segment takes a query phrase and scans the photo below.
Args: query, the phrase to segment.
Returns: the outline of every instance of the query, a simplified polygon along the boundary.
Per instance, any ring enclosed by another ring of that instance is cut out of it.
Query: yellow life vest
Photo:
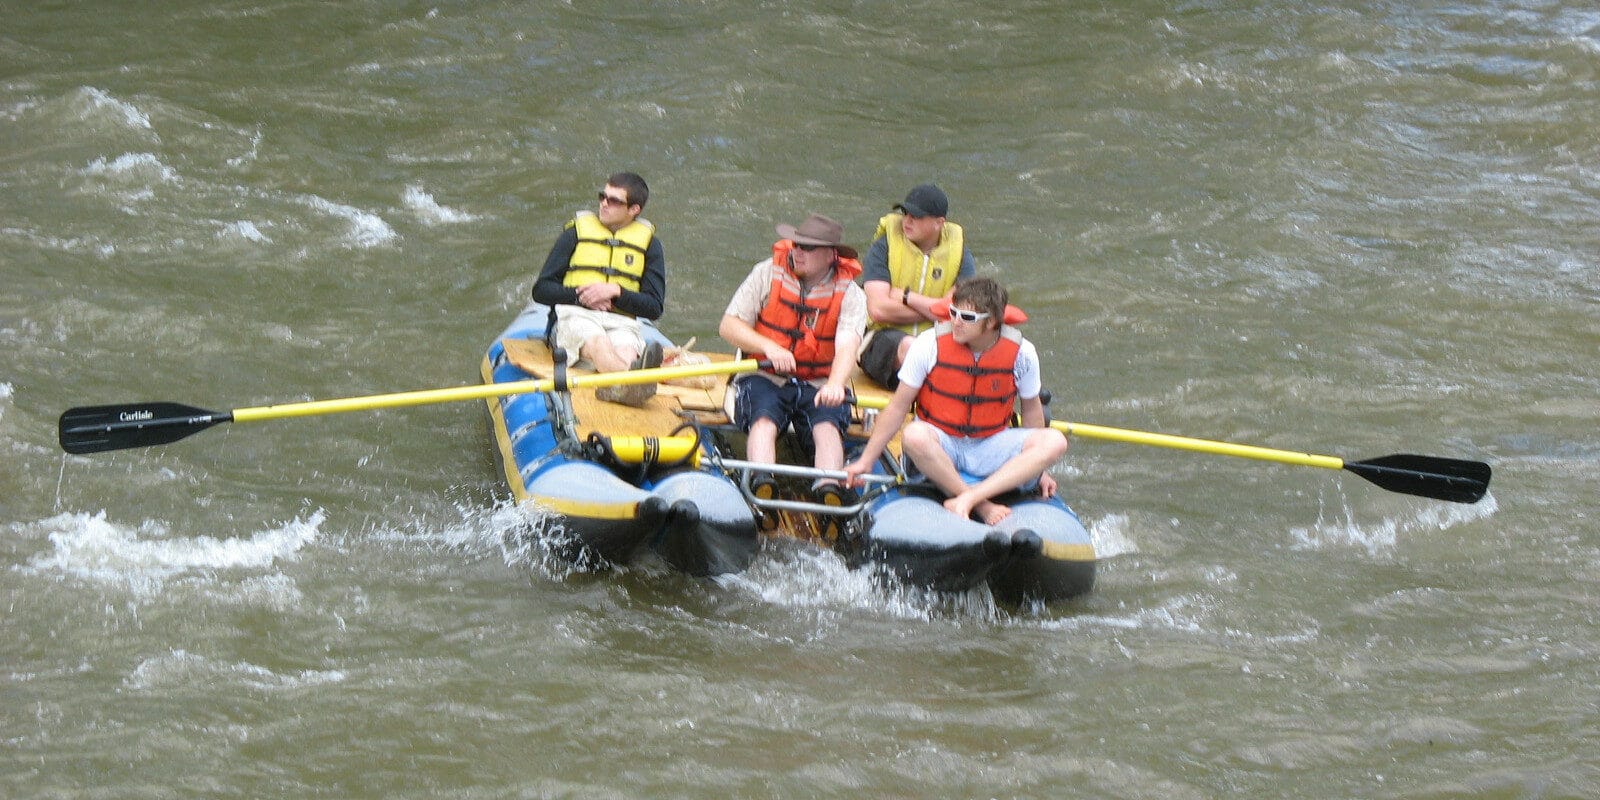
[[[615,283],[630,291],[639,292],[645,267],[645,254],[653,236],[653,224],[642,218],[637,218],[620,230],[613,232],[602,223],[594,212],[582,209],[568,226],[575,226],[578,240],[563,280],[563,286],[574,288],[597,282]]]
[[[903,213],[893,212],[881,218],[874,239],[886,236],[888,247],[888,262],[891,286],[901,289],[907,288],[925,296],[942,297],[950,291],[956,282],[964,248],[963,230],[958,224],[946,221],[942,229],[940,240],[931,253],[924,254],[919,247],[906,238],[901,225]],[[870,329],[898,328],[913,336],[932,324],[923,322],[898,325],[871,323]]]

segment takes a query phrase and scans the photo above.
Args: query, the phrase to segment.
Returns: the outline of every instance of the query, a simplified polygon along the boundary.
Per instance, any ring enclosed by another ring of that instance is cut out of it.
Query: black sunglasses
[[[618,198],[610,195],[603,191],[598,192],[598,198],[602,204],[611,204],[624,206],[631,205],[626,198]]]

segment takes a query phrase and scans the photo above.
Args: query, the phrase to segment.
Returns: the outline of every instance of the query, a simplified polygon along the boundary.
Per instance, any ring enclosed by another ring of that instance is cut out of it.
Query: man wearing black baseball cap
[[[858,362],[864,373],[885,387],[893,389],[898,385],[897,373],[914,335],[939,321],[929,306],[935,301],[948,297],[957,281],[976,276],[974,261],[964,242],[964,233],[960,225],[947,221],[949,199],[939,187],[930,183],[915,186],[892,212],[881,218],[872,244],[863,260],[863,278],[870,322]]]

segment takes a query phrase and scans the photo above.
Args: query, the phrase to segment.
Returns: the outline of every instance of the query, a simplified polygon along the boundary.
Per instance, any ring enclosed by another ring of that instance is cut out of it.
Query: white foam
[[[725,589],[750,594],[765,604],[818,611],[817,622],[831,626],[837,623],[837,612],[848,609],[920,621],[936,619],[995,622],[1001,614],[989,589],[981,586],[963,593],[937,592],[908,585],[874,566],[851,569],[842,557],[832,551],[805,542],[770,539],[754,563],[745,572],[716,576],[713,580]]]
[[[243,155],[229,158],[226,162],[231,166],[236,167],[240,167],[255,161],[258,156],[263,134],[260,128],[257,128],[251,138],[249,150]]]
[[[1316,524],[1309,528],[1296,528],[1289,531],[1299,549],[1317,550],[1330,547],[1356,546],[1364,549],[1375,558],[1393,551],[1401,534],[1430,530],[1442,530],[1489,517],[1499,508],[1492,494],[1475,504],[1445,503],[1418,504],[1409,517],[1380,519],[1374,522],[1358,522],[1347,504],[1342,506],[1342,515],[1334,519],[1321,514]]]
[[[825,605],[856,606],[879,594],[866,570],[849,570],[843,560],[833,553],[819,548],[796,544],[792,546],[773,546],[744,572],[718,576],[715,580],[724,587],[749,592],[769,604],[793,607],[813,607]]]
[[[1156,629],[1198,634],[1205,632],[1202,622],[1210,616],[1206,600],[1198,595],[1170,597],[1155,607],[1136,607],[1125,614],[1078,614],[1051,620],[1043,620],[1037,623],[1042,628],[1073,630],[1087,628],[1144,629]]]
[[[15,104],[1,112],[0,110],[0,115],[12,122],[19,120],[22,116],[38,107],[39,103],[33,100],[26,100]]]
[[[114,244],[103,242],[93,237],[79,237],[63,238],[40,234],[33,231],[17,228],[0,228],[0,233],[21,239],[37,248],[66,252],[87,254],[104,258],[114,255],[116,251]]]
[[[164,164],[156,155],[146,152],[139,153],[124,153],[108,162],[104,157],[98,158],[86,165],[82,172],[87,176],[108,177],[121,180],[140,180],[167,183],[178,183],[179,178],[175,170]]]
[[[255,224],[247,220],[241,220],[223,224],[217,234],[218,239],[239,239],[262,244],[272,244],[272,239],[261,232]]]
[[[168,653],[143,660],[124,681],[125,686],[136,691],[179,685],[210,687],[218,685],[241,685],[247,688],[265,691],[287,690],[343,682],[347,674],[338,670],[308,670],[293,674],[279,674],[267,668],[245,662],[223,663],[176,648]]]
[[[303,547],[315,539],[326,514],[319,510],[306,520],[297,519],[278,528],[262,531],[248,538],[173,537],[166,522],[148,520],[134,527],[108,521],[104,510],[96,514],[66,513],[41,521],[38,526],[47,531],[53,550],[33,556],[21,569],[29,574],[46,575],[54,574],[122,589],[144,598],[160,593],[169,581],[188,574],[230,569],[265,570],[280,560],[293,560]]]
[[[1125,514],[1110,514],[1092,523],[1089,529],[1096,559],[1105,559],[1113,556],[1136,552],[1138,548],[1129,536],[1130,520]]]
[[[398,234],[377,214],[346,205],[335,203],[320,197],[312,195],[298,198],[299,202],[314,209],[342,219],[349,224],[348,240],[356,247],[366,248],[386,244],[398,238]]]
[[[132,104],[119,100],[102,90],[92,87],[82,87],[77,91],[75,99],[81,101],[85,109],[82,115],[85,119],[96,117],[107,117],[127,127],[145,130],[153,130],[149,116]]]
[[[227,582],[208,577],[184,580],[181,590],[175,586],[167,590],[175,602],[187,606],[194,606],[192,600],[197,599],[211,605],[254,608],[281,614],[291,612],[300,605],[304,597],[293,578],[278,572],[255,576],[236,582]]]
[[[571,563],[556,553],[556,546],[566,536],[561,517],[530,504],[519,505],[506,498],[488,507],[458,505],[460,522],[440,527],[435,523],[418,523],[410,529],[389,528],[371,531],[367,537],[373,540],[429,548],[441,547],[477,558],[500,558],[507,566],[533,568],[552,580],[561,580],[574,574],[591,571],[595,565]]]
[[[438,204],[432,195],[423,190],[421,186],[407,186],[402,197],[404,204],[418,215],[423,223],[428,225],[461,223],[477,220],[477,216]]]

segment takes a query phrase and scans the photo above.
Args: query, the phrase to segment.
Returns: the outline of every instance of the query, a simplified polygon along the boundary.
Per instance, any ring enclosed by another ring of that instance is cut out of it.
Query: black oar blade
[[[174,403],[154,402],[150,403],[81,407],[69,409],[61,415],[59,425],[59,442],[67,453],[81,454],[158,445],[179,440],[211,426],[232,419],[231,413],[219,413]]]
[[[1460,503],[1476,503],[1487,493],[1491,472],[1490,466],[1483,462],[1408,454],[1395,454],[1365,461],[1344,463],[1344,468],[1379,486],[1392,491]]]

